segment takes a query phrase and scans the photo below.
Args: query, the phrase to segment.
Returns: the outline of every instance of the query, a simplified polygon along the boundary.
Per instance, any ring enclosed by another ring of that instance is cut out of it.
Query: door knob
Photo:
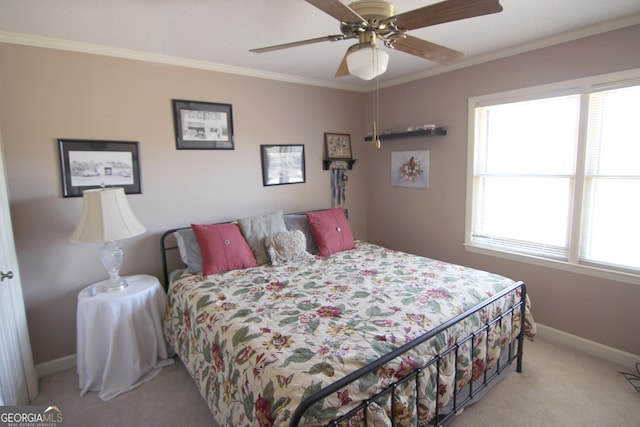
[[[6,273],[0,271],[0,282],[8,278],[8,279],[12,279],[13,277],[13,273],[14,272],[10,271]]]

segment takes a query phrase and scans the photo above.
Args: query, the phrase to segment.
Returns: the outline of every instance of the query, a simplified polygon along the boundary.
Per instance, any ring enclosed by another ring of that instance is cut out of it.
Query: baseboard
[[[61,358],[56,359],[36,365],[36,370],[38,378],[39,378],[59,372],[70,369],[75,367],[77,363],[77,358],[76,354],[72,354]]]
[[[536,323],[537,331],[537,335],[541,338],[562,346],[568,347],[573,349],[616,364],[629,369],[635,372],[636,364],[640,362],[640,356],[608,346],[574,335],[543,325]],[[526,352],[526,343],[525,345],[525,354]]]
[[[640,363],[640,356],[611,347],[567,333],[538,323],[536,323],[537,331],[537,335],[541,338],[562,346],[568,347],[573,349],[608,361],[634,371],[637,363]],[[64,357],[36,365],[37,374],[39,378],[69,369],[75,367],[77,362],[75,353]]]

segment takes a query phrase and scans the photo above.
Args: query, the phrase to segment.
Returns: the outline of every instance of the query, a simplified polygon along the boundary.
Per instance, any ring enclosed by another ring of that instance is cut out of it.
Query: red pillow
[[[306,212],[311,228],[313,236],[316,241],[320,255],[325,256],[341,251],[355,248],[355,242],[348,222],[342,208],[335,208],[327,210],[311,212]]]
[[[209,275],[223,272],[231,270],[258,266],[258,265],[251,249],[244,238],[238,225],[234,223],[227,224],[191,225],[194,232],[202,253],[203,265],[203,275]]]

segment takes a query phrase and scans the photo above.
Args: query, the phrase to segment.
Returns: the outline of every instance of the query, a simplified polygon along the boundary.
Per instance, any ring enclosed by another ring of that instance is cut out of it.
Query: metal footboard
[[[412,381],[415,382],[415,419],[420,421],[418,398],[421,373],[434,365],[436,370],[435,387],[440,383],[441,365],[444,358],[454,356],[454,367],[457,367],[460,349],[466,344],[471,344],[472,355],[477,336],[485,335],[486,354],[488,358],[489,334],[492,327],[502,328],[503,322],[511,322],[512,327],[517,316],[519,316],[519,332],[515,339],[507,345],[507,355],[505,359],[498,358],[495,366],[488,368],[488,363],[484,365],[480,379],[470,380],[463,392],[457,389],[458,379],[456,373],[453,381],[454,387],[452,401],[446,407],[446,412],[440,410],[439,393],[435,390],[435,413],[427,425],[439,426],[447,424],[455,418],[456,414],[492,383],[501,372],[515,360],[517,373],[522,371],[522,363],[525,328],[526,288],[523,282],[517,283],[443,324],[320,390],[302,401],[294,412],[289,425],[293,427],[297,427],[306,411],[317,402],[344,389],[349,385],[440,334],[448,329],[481,311],[502,298],[514,292],[519,292],[520,298],[506,310],[494,318],[486,320],[483,325],[433,357],[424,364],[358,404],[346,413],[326,424],[330,426],[349,425],[348,421],[357,419],[361,426],[369,426],[367,416],[370,406],[383,397],[390,397],[390,418],[393,426],[400,425],[397,420],[394,403],[397,391],[402,385]]]

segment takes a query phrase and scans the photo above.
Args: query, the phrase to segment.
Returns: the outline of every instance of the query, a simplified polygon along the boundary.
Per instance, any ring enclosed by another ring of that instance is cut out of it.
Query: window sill
[[[640,285],[640,275],[605,269],[597,267],[577,264],[573,264],[563,261],[551,260],[529,255],[519,254],[512,253],[470,243],[464,243],[466,251],[500,258],[519,262],[523,262],[539,266],[595,277],[631,284]]]

